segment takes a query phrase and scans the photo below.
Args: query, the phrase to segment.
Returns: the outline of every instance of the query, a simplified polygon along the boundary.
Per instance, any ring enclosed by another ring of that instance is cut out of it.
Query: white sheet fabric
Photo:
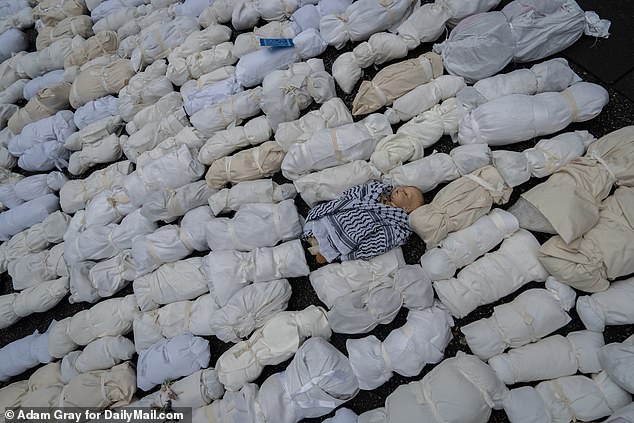
[[[61,187],[66,183],[67,179],[65,175],[60,172],[55,171],[47,174],[40,174],[28,176],[12,182],[4,183],[0,185],[0,202],[4,208],[13,208],[25,202],[59,191]]]
[[[634,402],[631,403],[615,411],[605,422],[608,423],[630,423],[634,422]]]
[[[198,160],[205,165],[209,165],[243,147],[254,146],[258,145],[270,139],[272,130],[265,116],[259,116],[250,120],[242,126],[234,126],[214,133],[205,143],[200,149],[198,156]]]
[[[146,407],[159,408],[171,403],[171,407],[202,407],[210,403],[214,400],[222,398],[224,391],[223,385],[219,381],[215,369],[211,368],[197,371],[188,376],[173,382],[167,386],[167,384],[163,385],[160,390],[144,397],[129,406],[141,406]]]
[[[271,0],[267,1],[251,1],[237,2],[233,8],[231,19],[232,25],[238,30],[243,30],[251,28],[261,19],[268,21],[277,21],[289,18],[296,9],[307,4],[315,4],[319,2],[314,0],[282,1],[284,0]]]
[[[106,336],[97,339],[91,342],[81,351],[74,351],[64,356],[61,362],[61,376],[65,383],[70,382],[73,378],[82,373],[86,373],[95,370],[107,370],[124,361],[131,359],[135,353],[134,345],[132,341],[120,335],[114,336]]]
[[[173,87],[171,82],[165,75],[167,68],[167,63],[163,60],[158,60],[146,68],[144,72],[140,72],[135,75],[129,80],[127,85],[119,91],[119,112],[123,120],[127,122],[131,120],[137,112],[145,107],[154,103],[163,96],[173,91]]]
[[[4,382],[10,378],[18,375],[31,368],[39,365],[40,363],[45,364],[50,362],[52,358],[48,351],[48,333],[39,333],[37,330],[32,334],[7,344],[0,349],[0,380]]]
[[[185,57],[179,57],[169,56],[170,63],[167,70],[167,76],[175,85],[182,86],[190,79],[198,79],[204,75],[236,63],[237,59],[232,53],[233,43],[226,41],[219,43],[201,51],[195,52]]]
[[[57,196],[53,194],[48,194],[23,203],[9,210],[0,213],[0,241],[8,241],[12,236],[24,230],[29,228],[35,224],[42,222],[47,216],[59,209],[59,200]]]
[[[634,337],[631,336],[621,343],[612,343],[604,346],[598,352],[598,358],[603,368],[613,381],[631,394],[634,390],[634,376],[632,364],[634,360]]]
[[[31,80],[27,79],[18,79],[9,86],[4,89],[0,94],[0,104],[11,104],[15,103],[23,98],[23,91],[25,84]]]
[[[29,81],[24,85],[23,92],[23,98],[28,100],[35,96],[37,92],[44,88],[49,87],[65,82],[63,70],[53,70],[41,76],[35,78]]]
[[[125,189],[120,186],[100,192],[91,199],[86,206],[83,218],[83,223],[85,227],[100,226],[104,226],[111,223],[119,223],[123,218],[138,208],[133,204],[129,194]]]
[[[19,134],[15,136],[9,141],[8,148],[11,154],[18,157],[23,155],[31,148],[37,145],[50,141],[55,141],[60,144],[64,143],[67,137],[77,130],[74,124],[72,111],[67,110],[62,110],[51,116],[39,120],[26,125]]]
[[[434,305],[422,310],[410,310],[405,325],[392,331],[382,342],[373,335],[359,339],[350,339],[346,341],[346,347],[353,370],[359,381],[359,389],[370,390],[377,388],[390,379],[394,372],[409,377],[418,375],[427,363],[436,364],[444,358],[444,350],[452,337],[451,327],[453,326],[453,320],[448,312],[442,306]]]
[[[543,423],[576,421],[589,422],[605,417],[631,402],[631,395],[622,389],[611,380],[604,371],[588,377],[579,375],[562,377],[548,381],[542,382],[535,387],[523,387],[509,391],[507,396],[504,400],[504,409],[511,423],[528,422]]]
[[[604,368],[599,361],[598,353],[604,345],[603,333],[589,331],[571,332],[564,337],[560,335],[554,335],[526,345],[513,349],[508,352],[491,357],[488,361],[489,365],[493,368],[497,375],[505,384],[510,385],[517,383],[538,381],[573,375],[579,371],[587,374],[596,373]]]
[[[199,370],[208,366],[210,358],[210,348],[208,340],[189,334],[180,335],[168,340],[162,340],[146,350],[142,351],[139,355],[137,367],[137,384],[140,389],[147,391],[167,380],[172,380],[183,376],[187,376]]]
[[[75,124],[78,129],[82,129],[90,124],[98,121],[107,117],[119,115],[119,98],[109,95],[88,102],[76,109],[73,119]]]
[[[133,119],[126,124],[126,130],[130,136],[131,135],[139,130],[148,123],[153,122],[158,122],[164,119],[180,109],[182,106],[182,99],[178,92],[172,92],[163,96],[155,103],[149,106],[147,106],[135,114]]]
[[[184,107],[186,112],[190,116],[201,110],[206,106],[215,104],[234,94],[242,91],[242,87],[236,82],[234,74],[220,81],[206,82],[200,78],[197,80],[191,80],[184,83],[180,91],[183,98]],[[215,70],[223,70],[229,66]],[[203,77],[210,74],[206,73]]]
[[[49,249],[25,255],[13,261],[9,262],[8,271],[11,277],[14,290],[18,291],[35,286],[40,282],[55,279],[61,276],[68,276],[68,269],[63,255],[64,247],[64,243],[56,245]]]
[[[570,287],[560,283],[553,278],[549,278],[546,283],[546,289],[531,289],[521,293],[511,302],[494,307],[493,315],[489,318],[482,319],[462,327],[461,330],[465,336],[470,349],[477,355],[484,360],[501,353],[507,348],[515,348],[535,341],[566,325],[571,319],[567,312],[573,306],[576,294]]]
[[[150,193],[144,202],[140,213],[152,221],[160,221],[171,222],[195,208],[207,204],[208,200],[217,193],[217,190],[208,186],[206,182],[203,180],[190,183],[174,189],[159,190]]]
[[[122,251],[111,258],[96,263],[92,261],[83,261],[72,265],[70,269],[70,287],[71,295],[69,298],[69,303],[86,302],[94,303],[103,298],[111,297],[126,286],[134,279],[135,271],[130,249]]]
[[[589,296],[581,296],[577,301],[576,309],[580,318],[588,330],[598,331],[602,332],[606,325],[622,325],[634,323],[634,311],[629,305],[634,297],[634,277],[621,281],[613,282],[607,290],[595,293]]]
[[[252,334],[249,339],[238,343],[222,354],[216,363],[216,369],[220,382],[230,391],[239,391],[245,383],[251,382],[258,378],[265,366],[279,364],[292,357],[308,337],[319,337],[329,340],[331,333],[325,310],[310,304],[306,309],[299,311],[286,311],[278,313]]]
[[[262,90],[261,86],[232,95],[221,102],[208,107],[204,108],[191,116],[190,120],[191,124],[205,136],[210,137],[217,133],[233,125],[238,125],[244,120],[261,112],[260,105]]]
[[[545,281],[548,275],[546,271],[537,259],[537,251],[539,247],[539,243],[530,232],[523,230],[518,230],[503,242],[498,250],[488,254],[463,268],[455,278],[435,282],[434,287],[440,299],[456,317],[464,317],[479,306],[493,302],[515,291],[525,284],[532,281]]]
[[[292,184],[284,184],[280,185],[270,179],[259,179],[261,180],[247,181],[240,182],[230,188],[225,188],[208,197],[208,202],[212,212],[216,216],[223,213],[239,210],[241,206],[250,203],[278,203],[285,200],[294,198],[296,194],[295,189]]]
[[[0,328],[4,329],[10,326],[22,318],[30,315],[36,313],[46,312],[58,304],[69,292],[69,284],[68,277],[63,277],[58,279],[40,282],[18,293],[12,293],[0,296]]]

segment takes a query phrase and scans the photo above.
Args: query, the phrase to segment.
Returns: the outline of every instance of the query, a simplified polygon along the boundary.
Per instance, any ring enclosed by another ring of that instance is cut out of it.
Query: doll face
[[[396,207],[401,208],[408,213],[423,205],[424,201],[423,195],[421,191],[415,187],[411,186],[401,186],[393,189],[390,199],[392,204]]]

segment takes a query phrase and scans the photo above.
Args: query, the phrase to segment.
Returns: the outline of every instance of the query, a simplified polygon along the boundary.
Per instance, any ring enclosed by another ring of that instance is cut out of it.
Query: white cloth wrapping
[[[0,19],[0,31],[5,31],[11,28],[26,29],[32,27],[34,24],[34,20],[32,10],[32,8],[27,5],[26,6],[17,10],[11,11],[7,11],[2,13]],[[12,3],[14,2],[6,2],[8,3]],[[19,4],[19,2],[14,3]]]
[[[589,296],[581,296],[577,301],[576,309],[580,318],[588,330],[599,331],[604,331],[606,325],[624,325],[634,323],[634,311],[630,306],[631,302],[634,298],[634,277],[621,281],[613,282],[607,290],[595,293]]]
[[[49,171],[55,168],[60,169],[67,166],[70,151],[65,149],[62,145],[55,141],[47,141],[42,143],[39,143],[28,149],[25,153],[20,156],[17,163],[19,167],[26,171],[33,172],[44,172]]]
[[[357,416],[354,412],[349,409],[344,407],[345,408],[338,408],[333,417],[328,418],[323,421],[325,423],[357,423]]]
[[[357,160],[365,160],[369,159],[379,140],[388,135],[392,135],[392,129],[389,122],[385,116],[380,114],[371,114],[360,122],[344,125],[334,128],[325,128],[317,131],[304,143],[291,145],[282,163],[282,173],[287,179],[295,180],[312,171],[320,170]]]
[[[400,164],[422,158],[424,154],[424,149],[436,143],[442,136],[456,132],[463,112],[458,99],[450,98],[415,117],[400,127],[395,134],[388,134],[378,142],[370,158],[371,163],[383,172],[387,172]]]
[[[195,208],[207,204],[208,200],[216,194],[217,190],[208,186],[206,182],[203,180],[190,183],[174,189],[159,190],[149,193],[141,209],[141,213],[147,218],[154,221],[160,221],[171,222]]]
[[[602,367],[614,382],[627,391],[631,393],[634,391],[634,376],[632,364],[634,359],[634,337],[632,335],[621,343],[613,343],[603,346],[598,352],[598,359]]]
[[[405,325],[390,332],[383,342],[373,335],[359,339],[350,339],[346,341],[346,347],[353,370],[359,381],[360,389],[371,390],[380,386],[391,378],[394,372],[409,377],[418,375],[427,363],[438,363],[444,358],[444,350],[452,337],[451,327],[453,326],[453,320],[448,312],[442,306],[434,305],[422,310],[413,310],[409,312]]]
[[[372,180],[379,180],[382,173],[371,164],[363,160],[355,160],[355,161],[304,175],[294,181],[294,185],[302,198],[310,207],[314,206],[317,202],[334,200],[341,194],[348,189]]]
[[[67,180],[66,176],[60,172],[55,171],[47,174],[39,174],[26,177],[14,182],[2,184],[0,186],[0,203],[6,208],[13,208],[23,203],[51,193],[58,192]]]
[[[243,147],[258,145],[270,139],[272,132],[271,128],[265,116],[259,116],[250,120],[243,126],[234,126],[227,129],[221,130],[210,137],[200,149],[198,156],[198,160],[205,165],[209,165],[215,161],[220,159]]]
[[[106,336],[95,340],[91,342],[81,351],[74,351],[64,356],[61,362],[61,376],[65,383],[70,382],[73,378],[82,373],[86,373],[95,370],[107,370],[124,361],[131,359],[135,353],[134,345],[132,341],[120,335],[114,336]]]
[[[359,416],[358,423],[394,423],[412,421],[439,422],[459,422],[486,423],[491,415],[491,408],[498,409],[502,408],[502,402],[508,391],[504,384],[497,378],[491,368],[476,357],[459,351],[456,356],[445,360],[424,376],[422,380],[399,386],[386,398],[385,407],[369,411]]]
[[[507,185],[514,187],[528,181],[531,176],[539,178],[549,176],[556,172],[573,159],[584,154],[586,147],[597,139],[586,131],[577,131],[561,134],[550,139],[542,139],[534,147],[521,152],[502,151],[498,150],[492,153],[493,164],[503,177]]]
[[[80,130],[89,125],[105,118],[118,115],[119,113],[119,98],[109,95],[88,102],[76,109],[73,119],[76,126]]]
[[[91,65],[90,62],[82,66],[74,80],[70,91],[69,100],[72,107],[77,108],[83,105],[89,101],[97,99],[106,95],[118,93],[122,88],[126,86],[130,78],[134,76],[135,72],[130,61],[126,59],[120,59],[116,56],[112,56],[114,60],[109,60],[105,63],[95,63]]]
[[[293,200],[289,199],[276,203],[246,204],[241,207],[232,218],[214,218],[206,223],[205,230],[208,245],[211,250],[229,250],[250,251],[260,247],[271,247],[282,241],[286,241],[299,238],[302,231],[302,225]]]
[[[203,259],[202,265],[209,291],[219,303],[224,304],[238,291],[251,283],[266,282],[278,279],[306,276],[310,273],[300,240],[293,240],[274,247],[263,247],[247,252],[242,252],[234,250],[225,250],[213,251]]]
[[[31,368],[39,365],[40,363],[45,364],[50,362],[52,358],[48,351],[48,333],[39,333],[37,330],[32,334],[7,344],[0,349],[0,381],[5,381],[12,377],[16,376]]]
[[[97,262],[85,261],[72,265],[70,271],[71,283],[70,287],[71,295],[69,299],[69,303],[86,302],[94,303],[103,298],[111,297],[126,286],[134,279],[134,265],[130,250],[124,250],[111,258]]]
[[[29,81],[24,85],[22,97],[27,100],[35,96],[41,89],[49,87],[65,82],[64,77],[64,70],[53,70],[41,76],[35,78]]]
[[[566,337],[559,335],[554,335],[536,342],[513,349],[508,352],[491,357],[488,362],[502,381],[508,385],[519,383],[553,379],[564,376],[574,375],[579,371],[587,374],[599,372],[604,368],[600,362],[598,353],[605,344],[602,333],[587,331],[570,332]]]
[[[22,318],[34,313],[41,313],[49,310],[58,304],[69,292],[69,284],[68,277],[63,277],[58,279],[40,282],[18,293],[12,293],[0,296],[0,328],[5,329]]]
[[[108,116],[88,125],[67,137],[63,145],[68,149],[74,151],[80,151],[85,144],[89,144],[96,143],[109,135],[118,133],[124,124],[120,116],[117,115],[113,116]]]
[[[535,137],[554,133],[566,127],[571,123],[587,121],[597,116],[608,101],[608,93],[602,86],[585,82],[580,82],[559,93],[551,92],[543,93],[532,96],[517,94],[501,97],[481,105],[463,118],[460,122],[457,137],[457,141],[461,144],[486,143],[492,146],[505,145],[530,139]]]
[[[261,112],[260,101],[262,94],[262,87],[257,87],[233,95],[214,105],[204,108],[193,115],[190,119],[191,124],[205,136],[211,137],[216,133],[234,125],[238,125],[244,120]]]
[[[546,3],[532,1],[514,1],[507,5],[500,11],[481,13],[462,20],[451,33],[447,40],[434,46],[434,51],[442,54],[445,66],[449,73],[462,76],[471,82],[496,74],[512,61],[529,62],[544,58],[565,49],[577,41],[588,26],[584,12],[574,0],[559,0]]]
[[[65,38],[59,40],[42,50],[18,56],[14,56],[17,60],[16,66],[18,79],[27,77],[31,79],[56,69],[64,69],[64,60],[67,55],[71,53],[72,49],[72,38]]]
[[[623,407],[614,412],[604,423],[630,423],[634,422],[634,402],[631,402],[630,404]]]
[[[61,276],[68,276],[68,269],[63,255],[64,249],[64,243],[56,245],[49,249],[25,255],[13,261],[9,262],[8,271],[11,277],[14,290],[19,291],[36,285],[40,282],[59,278]]]
[[[529,422],[534,423],[569,422],[573,421],[590,422],[608,416],[620,408],[631,402],[631,395],[618,386],[605,372],[600,372],[589,377],[578,375],[563,377],[539,383],[535,388],[527,386],[509,391],[503,402],[504,409],[511,423]]]
[[[291,39],[304,30],[310,28],[318,28],[319,15],[317,13],[317,25],[310,24],[303,29],[299,23],[290,20],[274,21],[268,23],[260,27],[254,27],[252,32],[238,34],[234,42],[233,52],[234,56],[239,58],[249,53],[266,47],[260,46],[260,39],[265,39],[269,38],[278,39]],[[313,10],[316,10],[313,5]]]
[[[389,2],[384,2],[377,0],[361,0],[351,4],[344,13],[328,15],[321,18],[319,29],[324,40],[330,45],[340,49],[349,41],[364,41],[374,33],[397,27],[405,17],[409,15],[417,3],[411,0],[397,0]]]
[[[548,276],[547,272],[537,259],[537,251],[539,247],[539,243],[531,233],[522,229],[515,232],[508,238],[503,241],[499,249],[486,255],[465,267],[453,279],[435,281],[434,285],[437,295],[454,316],[462,318],[481,305],[490,303],[510,294],[529,282],[534,281],[544,282]]]
[[[204,29],[195,31],[188,35],[184,42],[173,49],[168,57],[168,61],[172,62],[180,58],[185,58],[199,52],[210,49],[222,43],[230,40],[231,36],[231,28],[223,25],[210,25]]]
[[[252,52],[245,55],[240,58],[236,66],[236,76],[238,83],[245,87],[252,87],[261,83],[267,75],[276,70],[282,70],[288,68],[292,63],[318,56],[326,50],[327,44],[321,37],[319,31],[313,28],[309,28],[293,38],[294,47],[273,49],[263,49]],[[332,83],[334,87],[334,79]]]
[[[571,288],[550,277],[546,282],[546,289],[531,289],[521,293],[511,302],[494,307],[493,315],[489,318],[484,318],[462,327],[461,329],[472,352],[484,360],[503,352],[508,348],[515,348],[535,341],[566,325],[571,319],[567,312],[573,305],[576,294]]]
[[[185,57],[179,57],[169,56],[170,63],[167,70],[167,76],[175,85],[182,86],[190,79],[197,79],[206,74],[222,68],[226,66],[232,65],[238,60],[232,53],[233,43],[226,41],[202,50],[191,54]]]
[[[31,80],[29,79],[19,79],[14,82],[9,86],[4,89],[0,94],[0,104],[13,104],[24,98],[23,93],[24,86]]]
[[[166,138],[153,148],[142,153],[136,158],[136,162],[137,168],[142,168],[148,164],[157,160],[168,154],[175,152],[183,145],[187,146],[190,150],[190,154],[196,154],[204,142],[197,130],[191,126],[185,126],[173,136]]]
[[[138,208],[132,202],[129,194],[125,189],[120,186],[116,186],[111,189],[100,192],[91,199],[86,206],[83,218],[83,227],[104,226],[111,223],[118,223],[126,216]]]
[[[205,232],[201,229],[214,219],[208,207],[202,206],[187,212],[183,218],[180,226],[176,225],[163,226],[151,233],[135,237],[132,242],[132,253],[135,264],[137,278],[158,268],[161,264],[173,262],[182,259],[194,251],[204,251],[210,249],[205,238]]]
[[[248,340],[241,341],[223,353],[218,359],[215,366],[219,381],[230,391],[239,391],[245,383],[252,382],[258,378],[265,366],[279,364],[292,357],[308,337],[319,337],[329,340],[331,332],[325,312],[322,308],[309,305],[306,309],[299,311],[283,311],[274,316],[252,334]]]
[[[511,214],[501,209],[496,208],[486,215],[480,218],[468,227],[451,233],[435,248],[427,250],[420,259],[421,266],[434,282],[451,278],[455,275],[456,271],[474,262],[477,258],[486,253],[519,229],[517,219]]]
[[[242,91],[242,87],[237,82],[234,75],[230,75],[225,79],[218,81],[214,79],[208,80],[203,77],[219,72],[225,73],[227,68],[234,68],[229,66],[225,66],[204,75],[197,80],[191,80],[184,83],[180,91],[183,98],[183,103],[186,113],[191,116],[205,107],[219,102],[232,95]]]
[[[157,60],[149,66],[142,72],[138,73],[130,78],[127,85],[119,91],[119,113],[124,121],[131,121],[135,114],[146,106],[153,104],[162,97],[172,92],[173,88],[171,81],[165,75],[168,66],[164,60]]]
[[[204,9],[208,7],[212,4],[214,0],[185,0],[182,4],[176,3],[174,8],[174,12],[176,16],[191,16],[197,18]]]
[[[21,156],[26,153],[29,149],[39,144],[49,141],[54,141],[63,145],[64,141],[77,129],[74,124],[72,111],[66,110],[62,110],[52,116],[44,118],[26,125],[19,134],[10,139],[8,145],[8,149],[11,154],[17,157]]]
[[[225,188],[208,197],[208,203],[211,209],[212,213],[216,216],[223,213],[239,210],[241,206],[250,203],[278,203],[285,200],[294,198],[296,194],[295,189],[292,184],[285,184],[279,185],[271,179],[262,179],[258,180],[241,182],[229,188]]]
[[[268,21],[277,21],[290,18],[291,14],[296,11],[299,7],[309,4],[317,4],[318,0],[299,0],[293,1],[273,0],[267,1],[247,1],[235,2],[232,12],[231,22],[236,30],[243,30],[251,28],[261,19]]]
[[[105,0],[101,1],[93,7],[89,7],[90,12],[90,16],[94,23],[102,19],[108,15],[120,9],[128,7],[135,7],[150,2],[145,0]]]
[[[74,152],[70,155],[68,162],[68,170],[71,175],[81,175],[91,168],[99,164],[110,163],[121,158],[123,154],[121,147],[121,143],[128,137],[125,136],[119,137],[115,134],[112,134],[93,143],[87,143],[83,145],[82,150]]]
[[[395,186],[415,186],[424,193],[432,190],[442,183],[453,181],[491,163],[492,152],[487,145],[481,144],[479,145],[471,145],[459,146],[452,149],[449,154],[435,152],[430,155],[396,167],[383,176],[384,181]],[[393,144],[390,148],[390,154],[396,151]]]
[[[402,306],[412,309],[425,309],[433,304],[433,292],[431,281],[419,265],[407,265],[398,269],[386,277],[378,281],[366,280],[365,286],[337,298],[330,307],[328,317],[331,328],[336,332],[349,334],[360,333],[367,333],[380,324],[388,324],[394,319]],[[315,279],[311,279],[311,283],[315,286]]]
[[[59,200],[57,196],[53,194],[48,194],[23,203],[9,210],[0,213],[0,241],[8,241],[12,236],[24,230],[29,228],[35,224],[42,222],[47,216],[59,209]]]
[[[210,358],[210,348],[208,340],[189,334],[183,334],[168,340],[162,340],[146,350],[142,351],[139,355],[137,371],[137,385],[142,390],[147,391],[165,381],[189,375],[208,366]]]

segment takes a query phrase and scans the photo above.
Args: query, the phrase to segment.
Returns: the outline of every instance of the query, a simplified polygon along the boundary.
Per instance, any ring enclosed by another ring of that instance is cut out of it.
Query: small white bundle
[[[317,0],[301,0],[295,1],[273,0],[267,1],[249,1],[237,2],[233,8],[231,23],[235,29],[239,31],[251,28],[257,24],[260,19],[267,21],[279,21],[290,18],[292,13],[296,11],[299,7],[309,4],[316,4]]]
[[[206,369],[199,370],[181,379],[162,385],[160,390],[146,396],[137,401],[130,404],[130,407],[139,407],[160,408],[165,406],[169,403],[173,407],[191,407],[193,408],[202,407],[222,397],[224,393],[224,387],[219,381],[216,372],[214,368],[210,367]]]
[[[111,95],[109,95],[90,101],[76,109],[73,119],[76,126],[80,130],[91,124],[106,118],[116,116],[119,114],[119,99]]]
[[[91,342],[81,351],[74,351],[64,356],[61,362],[61,375],[64,382],[68,383],[75,377],[80,374],[96,370],[107,370],[124,361],[131,359],[135,353],[134,345],[132,341],[120,335],[114,336],[106,336],[95,340]]]
[[[45,220],[47,216],[59,209],[59,200],[57,196],[53,194],[47,194],[23,203],[9,210],[0,213],[0,241],[8,241],[12,236],[32,226]]]
[[[613,282],[607,290],[595,293],[589,296],[582,296],[578,298],[576,308],[580,318],[588,330],[603,332],[606,325],[625,325],[634,323],[634,311],[630,306],[631,302],[634,298],[634,277],[625,280]]]
[[[133,119],[126,124],[126,132],[130,135],[138,131],[147,124],[153,122],[157,123],[171,115],[182,108],[182,99],[178,92],[172,92],[163,96],[155,103],[144,108],[135,114]]]
[[[208,341],[188,333],[173,338],[160,341],[139,354],[137,369],[137,385],[142,391],[147,391],[166,381],[189,375],[208,366],[210,358],[210,349]]]
[[[92,27],[92,21],[90,17],[86,15],[80,15],[76,16],[69,16],[60,21],[53,26],[45,26],[40,28],[35,41],[37,50],[41,50],[49,46],[54,42],[61,39],[72,38],[76,36],[79,36],[83,38],[88,38],[94,35]]]
[[[22,318],[30,315],[34,313],[39,313],[47,311],[56,306],[69,292],[69,280],[67,276],[62,278],[40,282],[18,293],[12,293],[0,296],[0,329],[4,329],[10,326]]]
[[[45,364],[50,362],[52,358],[48,351],[48,332],[40,334],[37,330],[32,334],[7,344],[0,349],[0,361],[2,364],[0,367],[0,381],[5,381],[24,372],[25,371],[40,364]]]
[[[0,185],[0,203],[7,208],[13,208],[25,202],[59,191],[63,185],[67,182],[66,176],[60,172],[55,171],[47,174],[39,174],[25,177],[13,182],[6,183]]]
[[[100,0],[96,5],[91,4],[90,6],[87,5],[90,11],[90,16],[95,23],[108,15],[126,7],[134,7],[150,2],[143,0]]]
[[[302,228],[297,210],[293,201],[289,199],[276,204],[247,204],[241,207],[232,218],[215,218],[206,223],[205,230],[208,245],[211,250],[231,250],[250,251],[259,247],[271,247],[282,241],[286,241],[299,238]]]
[[[109,94],[116,94],[126,85],[135,72],[130,61],[126,59],[118,59],[106,64],[96,64],[88,67],[80,71],[75,78],[70,91],[69,100],[72,107],[77,108],[92,100],[94,100]]]
[[[214,24],[209,26],[204,29],[195,31],[188,35],[184,42],[173,49],[168,57],[168,62],[174,61],[180,58],[185,58],[193,54],[210,49],[222,43],[230,40],[231,36],[231,29],[227,26]]]
[[[170,56],[170,63],[167,70],[167,76],[175,85],[182,86],[190,79],[197,79],[204,75],[227,66],[232,65],[238,60],[232,53],[233,43],[226,41],[197,52],[193,53],[185,57],[174,57]]]
[[[81,374],[71,380],[67,385],[63,386],[59,399],[54,399],[52,403],[65,407],[71,408],[80,407],[84,405],[93,409],[102,410],[110,407],[128,404],[132,399],[136,390],[136,380],[133,365],[129,362],[124,362],[107,370],[97,370]],[[47,401],[43,406],[51,403]]]
[[[482,217],[466,228],[451,233],[435,248],[427,250],[420,259],[421,266],[434,282],[450,278],[455,275],[456,271],[472,263],[479,257],[491,250],[501,242],[519,229],[517,219],[511,214],[501,209],[496,208],[486,215]]]
[[[604,423],[634,423],[634,402],[632,402],[627,405],[615,411]]]
[[[224,66],[203,75],[196,80],[189,80],[182,85],[180,91],[183,101],[184,107],[188,115],[191,116],[205,107],[219,102],[232,95],[242,91],[242,87],[237,82],[235,78],[235,68],[232,66]]]
[[[16,157],[20,157],[37,145],[53,141],[57,144],[63,145],[66,139],[77,129],[74,124],[72,111],[67,110],[61,110],[53,115],[36,121],[26,125],[18,135],[12,137],[7,146],[10,153]]]
[[[120,186],[116,186],[111,189],[105,190],[97,194],[88,202],[84,211],[83,220],[82,224],[84,229],[88,227],[97,226],[104,226],[111,223],[118,223],[126,216],[134,211],[138,208],[133,203],[129,193],[126,189]]]
[[[296,22],[289,20],[283,20],[281,21],[272,21],[260,27],[254,27],[252,32],[238,34],[234,42],[233,53],[237,58],[239,58],[249,53],[266,47],[260,45],[260,40],[269,38],[278,39],[291,39],[304,30],[311,27],[315,28],[319,26],[317,21],[317,26],[309,25],[303,28]]]
[[[74,151],[78,151],[82,149],[85,144],[90,144],[97,143],[102,139],[112,134],[119,133],[124,124],[120,116],[118,115],[111,116],[107,116],[102,119],[98,120],[87,125],[78,131],[68,136],[64,142],[64,146],[68,149]]]
[[[30,80],[24,85],[22,97],[27,100],[31,99],[33,97],[42,89],[56,85],[65,82],[64,75],[64,70],[59,69],[51,71],[43,75]]]
[[[605,344],[602,333],[587,331],[570,332],[566,337],[555,335],[542,339],[536,342],[512,349],[508,352],[491,357],[488,362],[502,381],[508,385],[519,383],[553,379],[564,376],[574,375],[579,371],[586,374],[599,372],[604,368],[600,362],[598,353]]]
[[[632,364],[634,360],[634,336],[630,336],[621,343],[612,343],[604,346],[598,352],[598,358],[602,367],[614,382],[627,391],[631,393],[634,391],[634,376]]]
[[[4,89],[4,91],[0,92],[0,104],[13,104],[24,98],[23,93],[24,88],[31,79],[18,79],[10,85]]]
[[[123,154],[121,144],[128,138],[125,136],[119,137],[115,133],[90,143],[84,143],[81,150],[72,153],[68,161],[68,170],[71,175],[81,175],[93,167],[99,164],[110,163],[119,160]]]
[[[265,116],[259,116],[250,120],[243,126],[236,126],[223,130],[217,132],[212,136],[205,143],[200,149],[198,156],[198,160],[205,165],[209,165],[218,160],[244,147],[258,145],[270,139],[272,130]]]
[[[59,278],[63,276],[69,276],[68,269],[64,257],[64,243],[53,246],[52,248],[25,255],[13,261],[9,262],[8,269],[9,274],[12,280],[13,289],[17,291],[36,286],[41,282]]]
[[[132,120],[135,114],[145,107],[154,103],[164,96],[172,92],[173,88],[171,81],[165,75],[167,68],[167,63],[163,60],[157,60],[143,71],[134,75],[128,82],[128,84],[119,91],[119,113],[124,121],[128,122]]]
[[[206,204],[219,191],[208,186],[205,180],[190,183],[177,188],[170,188],[151,192],[145,200],[141,209],[141,214],[153,221],[160,221],[171,222],[184,215],[189,211],[193,209]]]
[[[238,391],[247,383],[255,380],[259,377],[265,366],[279,364],[292,357],[306,339],[313,337],[320,337],[327,340],[331,337],[331,332],[325,312],[322,308],[311,305],[300,311],[282,311],[270,319],[260,328],[255,331],[248,340],[240,341],[222,354],[216,362],[216,372],[221,383],[230,391]]]
[[[436,364],[444,358],[444,350],[452,337],[451,327],[453,326],[453,320],[448,312],[441,306],[437,304],[422,310],[411,310],[408,314],[406,324],[390,332],[383,342],[379,341],[374,335],[359,339],[350,339],[345,342],[352,368],[359,381],[359,388],[365,390],[371,390],[377,388],[390,379],[394,372],[409,377],[418,375],[427,363]]]
[[[282,163],[282,172],[285,177],[291,180],[295,180],[312,171],[320,170],[357,160],[365,160],[369,159],[379,140],[388,135],[392,135],[392,129],[389,122],[385,116],[380,114],[372,114],[361,121],[329,129],[324,128],[316,132],[304,143],[291,145]]]
[[[470,349],[477,355],[484,360],[502,353],[508,348],[515,348],[535,341],[566,325],[571,319],[567,312],[573,306],[576,295],[571,288],[549,277],[546,283],[546,289],[531,289],[521,293],[511,302],[494,307],[493,315],[489,318],[484,318],[462,327],[461,330],[465,336]]]
[[[270,179],[261,179],[257,180],[240,182],[230,188],[225,188],[208,197],[208,203],[211,209],[212,213],[216,216],[223,213],[239,210],[241,206],[251,203],[278,203],[285,200],[294,198],[296,194],[295,189],[292,184],[284,184],[280,185]]]
[[[216,133],[225,129],[232,125],[238,125],[244,120],[261,112],[260,101],[262,94],[262,87],[257,87],[233,95],[214,105],[204,108],[193,115],[190,119],[191,124],[205,136],[210,137]]]
[[[631,402],[631,395],[616,384],[606,373],[602,371],[589,377],[580,375],[568,376],[542,382],[535,387],[526,386],[509,391],[503,402],[504,410],[511,423],[530,422],[540,423],[569,422],[576,421],[591,422],[607,416]]]
[[[135,278],[134,265],[130,250],[124,250],[111,258],[99,262],[85,261],[71,265],[70,272],[70,287],[71,295],[69,298],[69,303],[87,302],[94,303],[103,298],[111,297],[126,286]]]

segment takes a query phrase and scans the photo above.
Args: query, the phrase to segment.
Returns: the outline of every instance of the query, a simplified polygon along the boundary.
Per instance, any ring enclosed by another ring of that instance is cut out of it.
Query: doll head
[[[402,208],[405,212],[410,213],[417,208],[424,204],[424,198],[421,191],[415,187],[411,186],[402,186],[394,188],[391,194],[390,199],[391,204],[396,207]]]

